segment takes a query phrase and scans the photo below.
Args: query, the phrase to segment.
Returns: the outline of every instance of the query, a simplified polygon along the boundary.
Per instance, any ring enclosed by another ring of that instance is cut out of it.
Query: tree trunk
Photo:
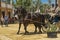
[[[1,0],[0,1],[0,22],[1,20]]]

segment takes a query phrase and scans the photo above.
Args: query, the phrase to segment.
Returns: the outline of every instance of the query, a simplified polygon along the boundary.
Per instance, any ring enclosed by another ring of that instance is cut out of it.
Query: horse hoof
[[[43,32],[40,31],[37,33],[41,34]]]
[[[17,34],[19,35],[18,31]]]
[[[60,31],[57,32],[60,33]]]
[[[25,33],[29,33],[27,30]]]
[[[24,35],[27,35],[29,33],[24,33]]]
[[[40,34],[42,34],[42,32],[37,32]]]
[[[37,31],[33,32],[36,33],[37,33]]]
[[[27,30],[24,34],[26,35],[30,33],[28,32]]]

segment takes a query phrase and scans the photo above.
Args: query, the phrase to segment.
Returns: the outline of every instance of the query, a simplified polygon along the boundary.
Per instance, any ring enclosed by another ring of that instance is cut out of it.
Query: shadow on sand
[[[19,36],[20,34],[27,35],[32,35],[41,34],[45,34],[43,33],[36,32],[38,33],[30,32],[28,32],[30,33],[20,33]]]

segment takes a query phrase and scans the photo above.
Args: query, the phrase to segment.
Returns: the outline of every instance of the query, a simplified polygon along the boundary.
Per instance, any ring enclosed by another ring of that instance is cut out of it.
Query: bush
[[[47,30],[47,32],[56,32],[57,30],[57,28],[55,24],[52,24],[48,23],[48,24],[50,28],[50,29]]]

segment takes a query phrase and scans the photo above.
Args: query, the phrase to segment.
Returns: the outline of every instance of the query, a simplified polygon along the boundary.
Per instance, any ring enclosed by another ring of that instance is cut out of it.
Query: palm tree
[[[42,5],[41,0],[34,0],[33,4],[35,8],[34,9],[35,11],[40,9],[40,7],[41,3]]]
[[[51,0],[48,0],[49,6],[51,6]]]
[[[57,7],[57,0],[55,0],[55,10]]]
[[[39,0],[37,0],[37,9],[41,8],[40,7],[41,1]]]

